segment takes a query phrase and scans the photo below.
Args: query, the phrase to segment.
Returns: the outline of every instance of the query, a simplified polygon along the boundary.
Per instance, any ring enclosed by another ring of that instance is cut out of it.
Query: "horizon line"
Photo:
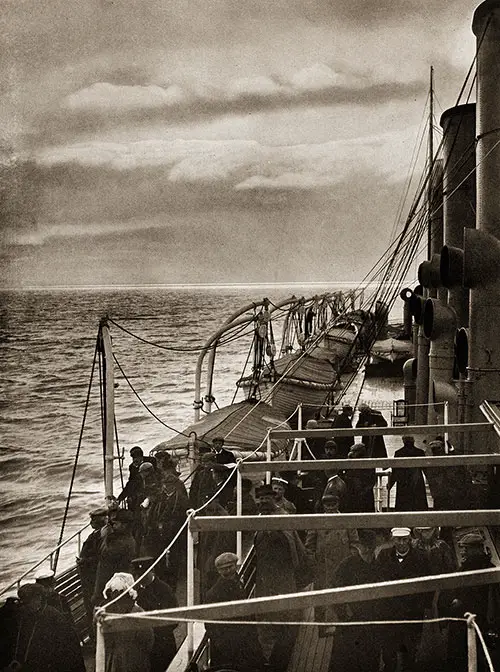
[[[153,283],[133,285],[118,284],[110,285],[71,285],[8,287],[1,288],[0,291],[69,291],[110,290],[145,289],[189,289],[196,288],[200,289],[241,288],[268,287],[294,287],[328,286],[358,288],[364,283],[360,281],[306,281],[302,282],[298,281],[285,282],[225,283]],[[366,286],[381,284],[375,281],[366,282]],[[400,283],[390,282],[384,284],[397,285]]]

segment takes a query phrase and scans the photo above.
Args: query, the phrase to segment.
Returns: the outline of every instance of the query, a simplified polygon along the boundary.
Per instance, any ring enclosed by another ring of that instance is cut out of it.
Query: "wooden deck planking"
[[[293,653],[288,668],[287,672],[322,672],[328,672],[333,641],[333,637],[328,637],[320,638],[318,634],[318,626],[304,625],[300,625]],[[304,619],[309,622],[314,620],[314,609],[310,608],[304,611]]]

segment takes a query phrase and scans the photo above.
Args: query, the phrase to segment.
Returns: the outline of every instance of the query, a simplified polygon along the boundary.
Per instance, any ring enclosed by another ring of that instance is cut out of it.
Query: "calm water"
[[[112,326],[113,347],[117,360],[143,402],[172,429],[168,429],[150,415],[118,371],[115,395],[119,445],[127,454],[131,446],[138,444],[147,452],[160,442],[185,428],[193,420],[194,376],[197,352],[174,352],[171,347],[194,348],[201,345],[233,311],[251,301],[268,295],[277,301],[293,294],[311,296],[319,288],[236,288],[202,288],[2,292],[0,296],[1,381],[0,385],[0,522],[2,533],[0,552],[0,587],[13,580],[55,546],[58,539],[85,407],[100,316],[107,314],[130,331],[163,347],[159,348],[142,342]],[[101,430],[98,375],[97,368],[85,425],[66,536],[87,522],[89,511],[103,502]],[[214,392],[219,406],[230,403],[250,347],[251,337],[247,335],[218,351]],[[394,390],[366,387],[364,398],[391,401]],[[122,488],[117,474],[116,492]]]

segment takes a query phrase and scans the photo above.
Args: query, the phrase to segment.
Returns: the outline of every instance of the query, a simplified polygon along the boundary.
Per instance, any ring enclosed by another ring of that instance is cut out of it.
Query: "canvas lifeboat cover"
[[[198,441],[202,444],[205,440],[209,445],[214,437],[220,436],[225,437],[225,448],[236,452],[237,456],[243,457],[261,447],[255,459],[262,459],[262,455],[266,452],[266,438],[268,428],[292,429],[284,416],[267,404],[246,400],[215,410],[183,430],[183,435],[178,435],[156,446],[154,450],[166,449],[180,454],[187,453],[189,437],[194,432]],[[272,451],[274,455],[284,450],[287,444],[287,439],[272,440]]]

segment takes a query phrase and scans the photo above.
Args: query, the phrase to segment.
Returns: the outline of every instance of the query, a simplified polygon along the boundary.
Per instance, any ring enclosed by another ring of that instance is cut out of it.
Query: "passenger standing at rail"
[[[359,539],[356,530],[331,528],[327,529],[309,530],[306,536],[305,547],[314,570],[314,589],[318,590],[333,587],[335,573],[339,564],[346,558],[352,555],[352,545]],[[322,500],[323,511],[328,514],[339,514],[339,498],[334,495],[323,495]],[[335,620],[335,613],[332,609],[323,607],[315,607],[315,620]]]
[[[248,625],[206,623],[205,628],[210,640],[211,667],[226,668],[240,672],[262,672],[265,668],[265,659],[258,639],[256,626]],[[218,577],[214,584],[207,593],[205,602],[214,603],[247,599],[247,595],[240,581],[237,571],[238,556],[231,552],[224,552],[215,558],[215,566]],[[255,620],[252,618],[246,617],[242,620]]]
[[[350,513],[357,512],[375,512],[374,489],[376,482],[376,474],[374,469],[346,469],[343,476],[347,488],[343,510]],[[367,457],[367,449],[364,443],[356,443],[351,448],[348,454],[348,459],[361,459]]]
[[[43,587],[46,592],[46,604],[56,609],[66,617],[70,625],[74,628],[74,620],[70,605],[67,597],[59,593],[56,589],[55,572],[49,569],[45,570],[41,569],[35,575],[35,582]]]
[[[150,661],[150,655],[154,641],[153,629],[149,627],[136,628],[132,627],[128,630],[107,632],[104,636],[105,644],[105,672],[151,672]],[[134,582],[133,576],[127,572],[120,572],[113,575],[107,583],[104,589],[104,597],[106,602],[120,598],[111,605],[107,607],[107,611],[116,614],[142,613],[143,609],[136,604],[137,591],[132,587]]]
[[[359,408],[359,417],[355,428],[380,427],[387,427],[388,424],[381,412],[373,409],[363,402]],[[380,436],[364,436],[361,440],[367,448],[367,457],[382,458],[387,457],[387,452],[384,438],[381,434]]]
[[[372,621],[383,620],[384,614],[380,600],[373,600],[336,605],[339,621],[350,621],[367,622],[367,625],[337,628],[338,639],[335,643],[330,666],[330,671],[342,670],[342,672],[379,672],[383,626],[374,625]],[[358,541],[354,544],[355,552],[344,559],[337,568],[331,587],[342,587],[381,582],[381,569],[375,557],[377,543],[376,534],[372,530],[360,529],[358,533]]]
[[[388,497],[392,487],[397,484],[396,498],[395,503],[395,510],[400,511],[414,511],[427,510],[428,508],[425,483],[421,467],[401,468],[392,467],[392,472],[389,477],[387,486],[388,490]],[[406,435],[402,437],[403,447],[395,451],[394,458],[416,457],[425,457],[425,453],[422,449],[415,447],[415,440],[413,436]]]
[[[206,500],[206,497],[214,494],[216,490],[216,485],[213,468],[216,463],[216,455],[212,452],[208,452],[200,455],[200,462],[192,474],[191,485],[189,492],[189,506],[194,509],[198,509]]]
[[[236,458],[233,452],[228,450],[224,448],[225,441],[223,437],[215,437],[212,441],[212,450],[215,455],[217,463],[225,465],[228,464],[233,464],[236,462]]]
[[[295,506],[292,502],[285,498],[285,491],[288,484],[286,480],[279,477],[272,477],[271,482],[275,501],[278,507],[282,509],[286,513],[291,514],[295,514],[297,511]]]
[[[136,582],[140,578],[140,583],[136,586],[137,594],[137,604],[146,611],[174,608],[178,606],[174,591],[156,576],[155,569],[151,567],[154,561],[153,557],[134,558],[131,562],[132,573]],[[176,622],[165,622],[165,625],[154,627],[154,642],[150,657],[151,672],[164,672],[175,656],[177,648],[174,631],[177,626]]]
[[[392,581],[418,577],[430,574],[430,568],[425,554],[417,548],[411,546],[411,530],[407,528],[394,528],[390,531],[393,547],[382,549],[378,557],[382,581]],[[414,669],[416,653],[422,635],[422,624],[418,623],[411,624],[392,625],[383,631],[384,672],[395,672],[401,668],[406,671]],[[394,597],[383,601],[383,606],[386,611],[386,620],[402,621],[423,620],[425,608],[430,606],[432,596],[425,594],[410,595]]]
[[[342,412],[336,416],[331,427],[337,429],[341,429],[352,428],[352,418],[354,411],[351,405],[346,404],[342,408]],[[337,445],[337,459],[347,458],[350,447],[355,443],[355,438],[354,435],[343,436],[339,436],[335,438]]]
[[[7,650],[2,650],[2,664],[6,659],[7,663],[3,669],[10,672],[20,671],[25,672],[85,672],[85,665],[76,633],[62,613],[46,603],[46,591],[40,584],[30,583],[21,586],[18,590],[19,603],[11,613],[13,619],[2,623],[2,645],[7,644]]]
[[[297,579],[296,574],[299,569],[301,549],[297,545],[298,536],[283,530],[260,530],[255,533],[254,542],[256,563],[255,586],[255,597],[262,597],[297,592]],[[260,630],[260,636],[265,654],[269,654],[268,669],[273,672],[286,672],[298,630],[296,626],[278,625],[276,626],[263,626]],[[281,513],[274,500],[272,486],[264,485],[256,490],[258,508],[260,513],[266,515],[276,515]],[[264,615],[264,620],[296,620],[297,614],[292,611]]]
[[[234,551],[236,547],[236,533],[222,529],[203,532],[199,532],[196,557],[196,565],[200,575],[200,590],[202,602],[204,600],[207,591],[213,584],[217,577],[217,571],[214,562],[216,557],[225,551]],[[228,516],[227,510],[219,503],[218,498],[209,500],[200,513],[204,516]]]
[[[137,510],[142,499],[143,491],[143,482],[139,473],[140,466],[145,462],[152,463],[151,458],[145,457],[141,446],[135,446],[129,451],[132,461],[129,467],[129,477],[127,483],[118,497],[118,502],[127,501],[127,508],[133,511]]]
[[[498,584],[490,584],[464,587],[455,591],[450,612],[452,616],[463,618],[466,612],[475,614],[477,624],[482,633],[493,659],[493,669],[497,670],[500,663],[500,652],[490,637],[489,632],[495,632],[497,636],[500,631],[500,590]],[[463,536],[458,543],[463,555],[463,560],[460,566],[460,571],[469,571],[494,568],[489,555],[485,552],[484,539],[480,533],[474,531]],[[467,662],[467,639],[465,622],[452,622],[449,629],[448,650],[448,670],[455,672],[465,672],[469,669]],[[485,672],[490,669],[486,662],[481,646],[478,641],[478,672]]]
[[[84,605],[87,616],[89,631],[92,632],[93,617],[92,596],[94,589],[99,557],[99,551],[102,539],[101,529],[106,525],[108,512],[105,508],[90,511],[90,524],[93,530],[83,543],[79,557],[76,558],[77,566],[82,588]]]
[[[130,562],[135,555],[135,541],[131,533],[131,528],[133,517],[133,512],[122,509],[109,513],[108,524],[109,528],[100,545],[99,556],[93,599],[93,605],[102,604],[102,592],[107,581],[117,572],[128,571]]]

